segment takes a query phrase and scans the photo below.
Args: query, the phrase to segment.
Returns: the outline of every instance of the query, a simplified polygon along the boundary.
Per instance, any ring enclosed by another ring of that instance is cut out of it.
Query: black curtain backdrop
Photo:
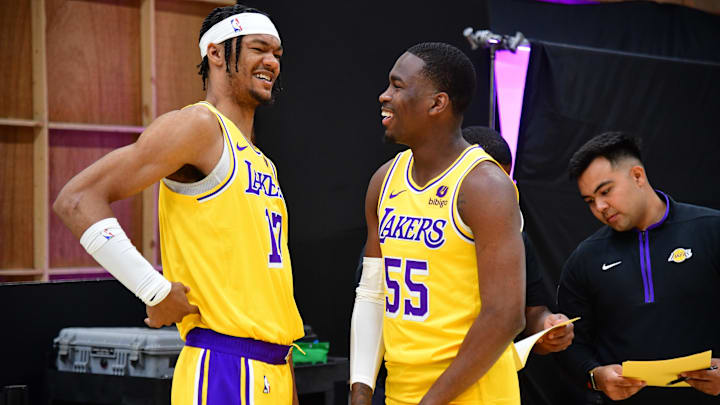
[[[490,0],[490,25],[494,33],[511,34],[519,31],[532,40],[533,47],[527,78],[515,174],[521,194],[521,203],[526,223],[544,270],[546,286],[553,297],[563,263],[577,244],[601,226],[579,197],[575,184],[567,180],[566,167],[572,153],[593,136],[608,130],[627,130],[642,139],[645,162],[652,185],[669,193],[678,200],[720,208],[720,194],[714,191],[718,185],[720,142],[715,118],[720,110],[720,51],[715,44],[720,35],[720,17],[684,7],[648,2],[632,2],[575,6],[540,2],[533,0]],[[523,404],[542,405],[592,403],[595,395],[568,376],[553,356],[532,356],[520,375]]]
[[[571,155],[584,143],[597,134],[612,130],[627,131],[641,138],[643,158],[651,184],[679,200],[720,209],[720,195],[717,191],[720,168],[720,141],[716,122],[720,108],[720,64],[677,60],[547,43],[533,42],[519,142],[516,175],[527,230],[536,246],[539,260],[544,264],[547,286],[554,291],[564,262],[576,245],[601,226],[580,198],[575,183],[568,179],[566,168]],[[566,403],[569,393],[582,394],[582,389],[567,389],[569,381],[551,359],[542,359],[543,365],[539,370],[537,363],[522,375],[535,390],[530,403],[541,404]],[[554,367],[557,373],[547,373]]]
[[[534,42],[532,51],[521,126],[516,174],[526,226],[540,252],[539,256],[552,280],[557,282],[563,262],[577,244],[600,226],[579,196],[575,183],[568,179],[566,168],[571,155],[584,143],[597,134],[612,130],[627,131],[641,138],[643,158],[652,186],[667,192],[678,200],[720,209],[720,195],[716,191],[720,169],[720,140],[718,136],[717,121],[720,110],[720,63],[706,63],[641,56],[548,43]]]
[[[502,34],[513,34],[520,30],[527,38],[552,42],[602,48],[639,54],[720,62],[720,49],[715,44],[720,37],[720,17],[697,10],[672,4],[659,4],[653,1],[630,1],[621,3],[578,5],[552,4],[534,0],[490,0],[490,24],[493,31]]]

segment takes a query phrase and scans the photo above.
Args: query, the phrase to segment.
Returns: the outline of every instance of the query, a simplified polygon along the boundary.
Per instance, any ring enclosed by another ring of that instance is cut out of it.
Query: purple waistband
[[[218,333],[209,329],[199,328],[194,328],[186,335],[186,345],[189,346],[208,349],[216,351],[248,358],[270,364],[286,364],[290,346],[281,345],[247,338],[235,337]]]

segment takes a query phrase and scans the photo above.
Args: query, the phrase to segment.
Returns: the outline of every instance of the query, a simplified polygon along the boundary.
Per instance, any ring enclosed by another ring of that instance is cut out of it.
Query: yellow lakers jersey
[[[431,385],[456,356],[462,342],[479,313],[482,305],[478,284],[478,267],[472,230],[461,220],[456,204],[458,191],[465,176],[481,161],[495,161],[476,144],[464,150],[449,168],[423,186],[416,184],[412,177],[413,159],[412,150],[407,150],[397,155],[384,178],[378,202],[379,238],[385,269],[386,309],[383,326],[384,339],[386,350],[385,358],[388,371],[388,397],[395,403],[417,403]],[[480,381],[487,383],[476,394],[485,398],[493,398],[493,391],[501,397],[517,397],[517,379],[510,346],[501,358]]]
[[[178,325],[182,338],[194,327],[207,328],[227,335],[250,338],[286,345],[303,336],[303,324],[294,299],[290,257],[288,251],[288,214],[274,164],[246,139],[237,127],[209,103],[199,102],[215,114],[221,127],[226,152],[229,148],[229,170],[224,179],[208,191],[193,195],[176,193],[161,181],[159,196],[159,218],[162,261],[165,276],[172,281],[179,281],[190,287],[189,301],[200,308],[200,315],[188,315]]]

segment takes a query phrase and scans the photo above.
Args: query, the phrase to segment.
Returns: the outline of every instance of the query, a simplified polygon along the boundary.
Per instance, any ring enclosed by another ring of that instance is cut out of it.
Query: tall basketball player
[[[520,400],[511,342],[524,327],[524,254],[516,189],[510,179],[492,158],[476,145],[469,145],[460,134],[463,115],[475,90],[475,72],[469,59],[458,49],[443,43],[422,43],[409,48],[396,62],[389,75],[389,86],[379,97],[386,140],[410,146],[379,169],[371,179],[366,200],[368,236],[362,279],[358,288],[351,330],[351,376],[353,405],[368,404],[383,349],[387,369],[386,404],[519,404]]]
[[[264,13],[239,5],[214,9],[201,26],[199,46],[201,56],[200,73],[207,90],[206,100],[160,117],[149,126],[134,144],[115,150],[78,174],[63,188],[53,207],[88,252],[104,267],[147,304],[147,324],[153,328],[175,323],[186,342],[174,371],[172,404],[289,404],[297,401],[290,355],[292,342],[303,336],[303,325],[294,300],[290,260],[287,247],[288,223],[286,207],[274,164],[252,142],[255,107],[272,101],[283,50],[277,29]],[[110,203],[137,193],[160,180],[159,217],[164,277],[155,271],[130,242],[112,213]]]

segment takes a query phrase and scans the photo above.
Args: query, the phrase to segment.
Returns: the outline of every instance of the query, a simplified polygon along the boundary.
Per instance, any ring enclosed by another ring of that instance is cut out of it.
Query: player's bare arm
[[[379,240],[378,231],[378,218],[377,211],[380,194],[383,181],[392,162],[392,160],[382,165],[374,174],[370,181],[366,195],[365,208],[365,213],[368,233],[367,236],[365,256],[372,257],[382,257]]]
[[[54,204],[53,209],[75,236],[79,238],[85,229],[98,220],[112,215],[110,203],[134,195],[163,178],[174,173],[186,164],[192,165],[201,170],[211,170],[218,160],[222,151],[222,141],[216,119],[205,107],[194,107],[183,110],[169,112],[155,120],[134,143],[110,152],[74,177],[64,186]]]
[[[423,399],[420,404],[445,404],[457,397],[486,373],[498,359],[516,335],[524,329],[525,288],[524,247],[519,229],[521,223],[515,188],[506,174],[494,163],[484,162],[479,164],[468,174],[460,188],[457,205],[462,219],[473,231],[476,247],[479,290],[482,304],[480,312],[464,339],[457,356],[446,370],[433,385]]]
[[[192,107],[184,110],[170,112],[160,117],[151,124],[135,143],[115,150],[103,157],[71,179],[61,191],[53,206],[56,213],[76,237],[80,238],[90,226],[105,218],[114,217],[109,203],[134,195],[163,178],[171,175],[187,164],[206,174],[210,172],[221,155],[223,144],[217,121],[212,113],[203,107]],[[180,283],[172,283],[169,295],[159,303],[148,307],[147,325],[157,327],[173,323],[190,313],[198,313],[198,308],[187,303],[187,288]]]
[[[378,234],[378,225],[377,206],[381,190],[382,183],[392,161],[388,161],[375,172],[370,181],[366,195],[365,206],[365,212],[367,227],[367,238],[365,250],[365,257],[381,258],[382,256]],[[351,405],[370,405],[372,400],[373,390],[369,385],[361,382],[354,382],[351,387]],[[381,324],[376,326],[381,329]],[[363,329],[368,325],[362,325]],[[360,352],[354,355],[362,355]]]

